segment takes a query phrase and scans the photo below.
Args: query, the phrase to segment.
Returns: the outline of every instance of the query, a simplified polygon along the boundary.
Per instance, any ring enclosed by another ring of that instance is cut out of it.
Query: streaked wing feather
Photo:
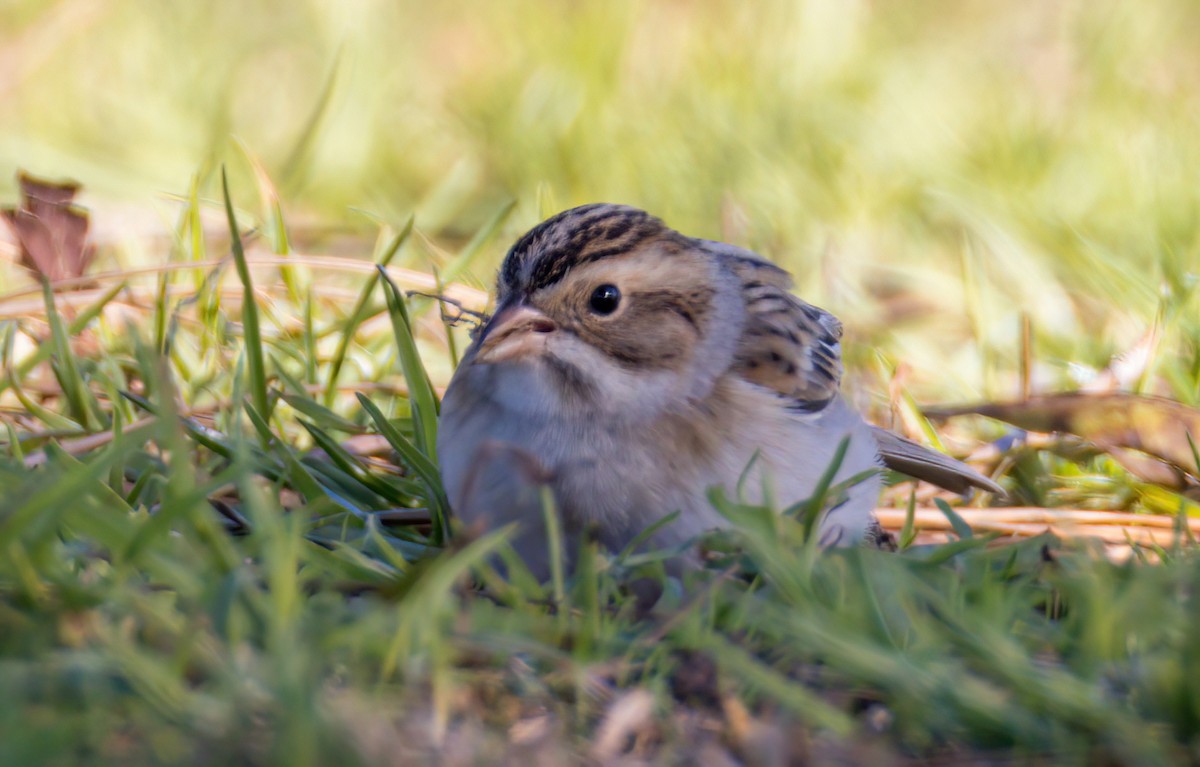
[[[746,323],[734,362],[734,369],[746,380],[772,390],[791,401],[791,407],[808,412],[820,410],[838,395],[842,371],[840,343],[842,325],[833,315],[798,298],[790,293],[791,277],[786,271],[751,252],[725,245],[717,251],[740,281],[747,314]]]
[[[1006,494],[1003,488],[960,461],[930,449],[883,428],[873,426],[872,430],[879,447],[880,456],[887,468],[936,485],[956,493],[963,493],[973,487],[1002,496]]]
[[[820,411],[838,396],[842,369],[840,353],[841,324],[833,315],[790,294],[791,278],[786,271],[753,252],[722,243],[698,240],[699,244],[720,259],[741,283],[741,292],[748,315],[732,368],[744,379],[774,391],[789,401],[789,407],[808,412]],[[872,426],[882,460],[888,468],[962,494],[973,487],[1004,496],[1003,488],[963,463],[889,431]]]

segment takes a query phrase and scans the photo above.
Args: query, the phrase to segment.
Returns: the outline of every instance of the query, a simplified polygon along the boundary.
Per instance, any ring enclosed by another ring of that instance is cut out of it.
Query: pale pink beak
[[[497,363],[535,353],[543,347],[547,337],[557,329],[557,324],[535,308],[522,304],[504,308],[490,319],[483,331],[483,337],[475,358],[478,363]]]

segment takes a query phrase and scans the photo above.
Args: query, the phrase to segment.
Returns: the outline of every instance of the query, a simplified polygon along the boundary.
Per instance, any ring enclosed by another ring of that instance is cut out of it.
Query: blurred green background
[[[1190,1],[852,2],[848,0],[737,2],[251,2],[162,3],[154,0],[33,2],[0,2],[0,201],[15,200],[15,169],[82,181],[97,233],[120,247],[172,222],[164,196],[185,193],[194,173],[205,179],[207,196],[217,198],[213,169],[228,162],[238,199],[254,200],[253,180],[240,141],[278,183],[294,238],[318,253],[331,232],[364,236],[352,254],[367,256],[374,225],[357,208],[397,223],[415,211],[419,232],[451,252],[512,199],[518,206],[467,280],[485,286],[510,240],[549,211],[592,200],[620,201],[649,209],[685,233],[746,244],[794,269],[801,294],[847,319],[852,369],[872,371],[877,348],[914,369],[908,383],[920,396],[962,399],[1015,396],[1021,313],[1030,315],[1037,340],[1034,385],[1047,391],[1079,385],[1158,324],[1150,368],[1128,385],[1196,402],[1198,313],[1189,303],[1200,258],[1200,4]],[[437,264],[440,251],[431,245],[426,269]]]

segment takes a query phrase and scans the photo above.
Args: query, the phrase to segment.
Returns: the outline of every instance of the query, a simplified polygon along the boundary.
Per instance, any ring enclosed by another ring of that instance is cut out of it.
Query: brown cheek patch
[[[638,307],[650,307],[652,311],[660,313],[671,313],[685,321],[698,335],[710,312],[713,295],[713,289],[701,287],[682,289],[647,290],[633,293],[630,300]]]
[[[599,349],[625,365],[647,369],[679,369],[688,362],[711,308],[712,289],[695,287],[685,289],[640,291],[627,294],[625,307],[611,318],[585,316],[580,318],[580,335]]]
[[[571,331],[624,366],[651,370],[680,369],[690,361],[695,346],[712,311],[714,290],[704,284],[708,277],[709,264],[698,254],[688,254],[682,244],[657,238],[651,247],[638,248],[574,269],[555,286],[538,293],[536,305]],[[605,283],[617,284],[623,295],[621,305],[613,315],[604,318],[588,311],[589,296],[597,286]]]

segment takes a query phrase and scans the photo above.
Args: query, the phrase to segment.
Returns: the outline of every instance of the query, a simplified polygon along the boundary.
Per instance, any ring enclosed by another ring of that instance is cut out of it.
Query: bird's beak
[[[557,324],[540,311],[525,304],[515,304],[503,308],[490,319],[483,330],[474,362],[487,364],[501,362],[535,353],[541,350],[550,334],[557,330]]]

